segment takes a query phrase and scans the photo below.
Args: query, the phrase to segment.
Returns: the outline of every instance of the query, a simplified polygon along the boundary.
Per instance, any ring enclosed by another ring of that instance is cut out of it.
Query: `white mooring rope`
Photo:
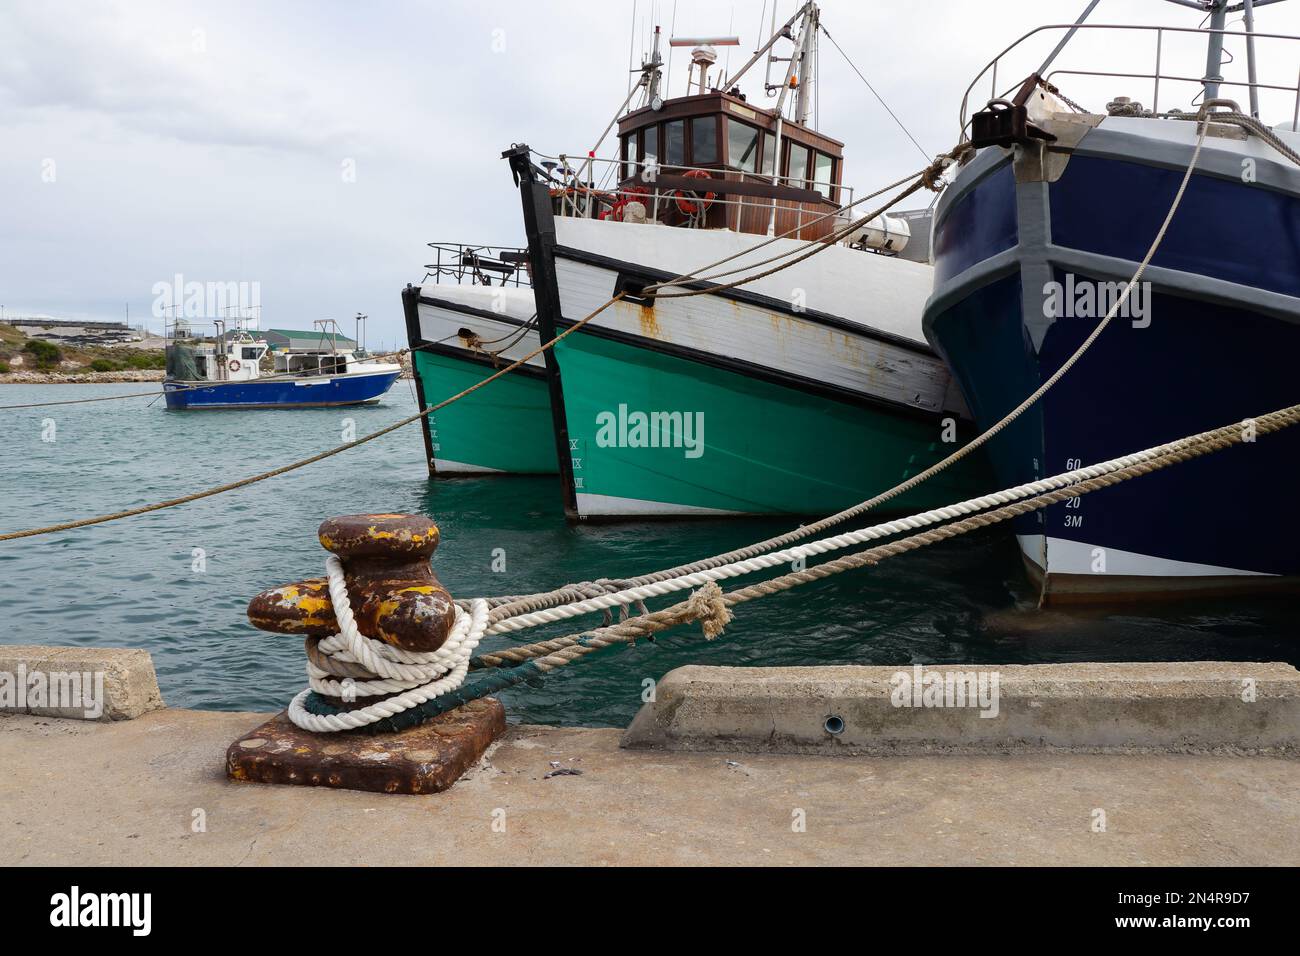
[[[310,686],[294,697],[288,708],[288,716],[296,726],[315,733],[334,732],[361,728],[419,705],[459,687],[468,672],[469,661],[486,630],[489,606],[483,599],[472,600],[469,612],[456,605],[455,624],[445,644],[435,651],[425,653],[406,651],[362,635],[355,623],[341,560],[332,554],[326,560],[330,597],[341,632],[321,641],[317,647],[324,661],[335,661],[342,665],[337,672],[319,667],[309,659],[307,669]],[[315,715],[306,710],[303,703],[312,691],[333,697],[348,698],[396,694],[364,707],[334,715]],[[358,664],[370,677],[333,680],[337,673],[354,673]]]
[[[1096,464],[1083,467],[960,502],[853,531],[818,539],[804,544],[712,568],[597,596],[584,600],[503,619],[489,626],[486,632],[489,636],[516,631],[622,605],[627,605],[715,581],[737,577],[854,545],[866,543],[1037,495],[1125,469],[1140,463],[1156,460],[1205,438],[1210,433],[1201,433]]]

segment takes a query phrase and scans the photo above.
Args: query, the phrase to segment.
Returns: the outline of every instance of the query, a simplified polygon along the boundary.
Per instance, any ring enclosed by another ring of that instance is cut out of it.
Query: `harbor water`
[[[411,425],[361,448],[253,486],[161,512],[63,533],[0,543],[0,643],[142,647],[153,656],[164,698],[171,706],[227,710],[276,710],[305,685],[301,640],[255,630],[244,617],[248,601],[258,590],[324,573],[315,527],[327,516],[364,512],[418,512],[436,517],[443,536],[433,567],[455,597],[526,593],[590,578],[628,576],[707,556],[790,529],[790,520],[700,521],[571,526],[564,522],[557,477],[428,479],[418,425]],[[538,687],[522,686],[502,695],[512,720],[559,725],[625,725],[639,706],[646,683],[683,664],[750,665],[1012,663],[1124,660],[1248,660],[1300,662],[1294,631],[1300,599],[1285,597],[1139,606],[1116,610],[1040,611],[1007,531],[993,528],[740,607],[724,635],[709,643],[691,626],[629,648],[604,650],[555,674]],[[5,450],[0,457],[0,533],[123,509],[178,496],[284,464],[388,425],[416,408],[409,382],[399,381],[380,405],[342,409],[169,412],[148,398],[0,412]],[[153,384],[12,386],[0,390],[0,405],[155,391]],[[516,637],[491,638],[485,650],[599,624],[597,615]]]

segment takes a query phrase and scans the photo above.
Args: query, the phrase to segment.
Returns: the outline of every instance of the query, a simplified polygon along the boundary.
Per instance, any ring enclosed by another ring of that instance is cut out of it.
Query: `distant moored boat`
[[[275,351],[273,372],[263,376],[260,362],[270,347],[265,339],[256,337],[237,321],[235,331],[227,331],[223,322],[218,322],[216,335],[204,336],[178,324],[168,342],[166,376],[163,382],[168,409],[223,408],[277,408],[345,406],[378,402],[400,375],[400,364],[370,361],[353,346],[339,348],[337,329],[331,319],[314,323],[321,328],[318,341],[308,348],[293,346]]]

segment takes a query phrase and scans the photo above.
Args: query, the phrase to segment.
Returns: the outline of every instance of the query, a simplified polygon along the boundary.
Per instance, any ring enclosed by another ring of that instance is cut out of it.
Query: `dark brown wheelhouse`
[[[701,212],[703,227],[729,229],[750,234],[785,233],[802,240],[822,238],[834,229],[835,218],[827,215],[840,207],[843,143],[787,119],[781,126],[778,144],[777,115],[729,93],[713,92],[668,100],[659,110],[646,107],[627,114],[618,122],[621,164],[618,190],[621,196],[638,186],[648,191],[648,215],[670,226],[684,224],[691,216],[681,208],[711,193],[726,202],[715,202]],[[687,170],[705,171],[710,179],[684,177]]]

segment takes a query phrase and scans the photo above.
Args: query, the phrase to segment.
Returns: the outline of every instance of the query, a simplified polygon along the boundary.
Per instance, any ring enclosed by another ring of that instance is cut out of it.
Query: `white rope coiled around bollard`
[[[435,651],[425,653],[406,651],[360,634],[352,611],[342,564],[338,556],[330,555],[326,560],[330,597],[341,632],[321,641],[316,648],[326,659],[352,666],[340,669],[352,673],[358,665],[370,674],[370,678],[335,680],[337,675],[308,661],[307,670],[310,686],[294,697],[288,708],[289,719],[301,729],[321,733],[357,729],[398,714],[458,688],[465,678],[472,655],[486,631],[490,605],[483,599],[473,599],[468,612],[456,605],[455,624],[445,644]],[[333,715],[315,715],[306,710],[303,703],[312,691],[335,697],[396,695],[358,709]]]

